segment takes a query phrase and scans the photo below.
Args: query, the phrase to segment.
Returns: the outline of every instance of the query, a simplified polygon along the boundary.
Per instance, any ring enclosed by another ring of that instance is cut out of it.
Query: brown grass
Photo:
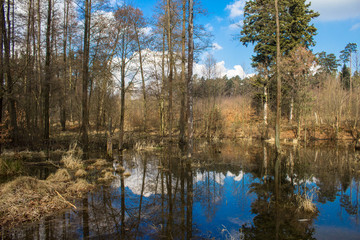
[[[76,146],[78,145],[74,144],[72,145],[71,145],[69,149],[63,157],[62,156],[61,162],[64,163],[64,166],[69,169],[73,170],[80,169],[84,168],[84,165],[81,159],[83,153],[81,149]]]
[[[138,151],[149,150],[153,150],[157,147],[156,146],[155,142],[151,141],[142,140],[138,140],[135,144],[134,149]]]
[[[48,215],[65,208],[69,207],[69,199],[81,197],[90,190],[94,188],[94,186],[83,179],[77,179],[76,182],[72,181],[73,178],[67,169],[59,169],[55,174],[51,174],[46,180],[39,180],[35,178],[22,176],[10,182],[0,186],[0,225],[5,226],[10,226],[18,224],[22,222],[38,220],[42,217]]]
[[[4,158],[9,159],[18,159],[27,160],[37,158],[45,158],[46,156],[46,155],[43,151],[37,152],[30,151],[26,150],[27,151],[22,151],[18,152],[14,151],[5,151],[0,155]]]
[[[94,166],[95,168],[99,168],[98,169],[108,165],[110,164],[104,159],[97,159],[95,163],[92,164],[92,166]]]
[[[83,178],[87,176],[87,172],[83,169],[80,169],[75,172],[75,177],[79,178]]]
[[[69,192],[74,196],[81,197],[83,197],[84,194],[88,192],[94,188],[94,186],[86,181],[87,180],[81,179],[77,179],[75,183],[71,184],[69,188],[66,190]]]
[[[122,166],[118,166],[115,171],[117,173],[123,173],[125,170],[126,169]]]
[[[309,213],[314,213],[318,210],[317,209],[315,205],[312,201],[312,197],[306,196],[297,195],[296,200],[298,208],[298,211],[303,211]]]
[[[115,177],[112,173],[112,172],[107,171],[103,171],[102,174],[104,175],[103,177],[99,177],[98,180],[100,182],[108,182],[112,181]]]
[[[60,169],[55,173],[50,175],[46,180],[40,180],[30,177],[21,177],[0,186],[0,226],[14,226],[23,222],[39,220],[41,217],[52,214],[57,211],[70,207],[77,208],[69,201],[72,199],[82,197],[95,187],[82,178],[88,175],[81,159],[82,151],[76,145],[72,145],[67,153],[63,156],[62,161],[66,168]],[[113,179],[112,168],[108,168],[109,164],[105,159],[98,159],[91,167],[101,169],[108,167],[100,180],[107,182]]]
[[[0,225],[11,225],[30,220],[37,220],[43,216],[65,207],[67,205],[55,194],[55,184],[51,184],[50,182],[38,180],[30,177],[20,177],[0,187]]]
[[[72,180],[72,178],[69,172],[65,169],[59,169],[55,174],[51,174],[47,179],[48,181],[53,182],[68,182]]]

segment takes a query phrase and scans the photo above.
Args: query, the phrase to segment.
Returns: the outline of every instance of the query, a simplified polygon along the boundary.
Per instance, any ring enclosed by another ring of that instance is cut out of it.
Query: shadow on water
[[[242,143],[224,143],[215,147],[206,143],[199,143],[194,150],[194,158],[190,160],[186,158],[186,154],[176,147],[170,146],[163,150],[139,153],[129,151],[115,157],[113,173],[115,177],[110,186],[102,185],[83,199],[76,202],[77,210],[68,210],[58,215],[45,218],[39,222],[28,224],[9,230],[2,230],[2,239],[75,239],[79,238],[90,239],[266,239],[360,239],[359,196],[360,158],[357,153],[345,148],[330,146],[306,148],[289,147],[281,157],[276,157],[272,148],[260,142],[244,142]],[[131,175],[127,177],[115,170],[123,166]]]

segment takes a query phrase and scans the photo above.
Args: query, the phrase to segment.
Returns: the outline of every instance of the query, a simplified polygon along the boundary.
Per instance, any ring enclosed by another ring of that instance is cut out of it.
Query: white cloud
[[[360,0],[341,0],[343,1],[335,0],[307,0],[307,2],[311,2],[311,6],[310,8],[320,13],[319,20],[324,21],[332,21],[352,19],[360,19]],[[226,6],[226,10],[230,11],[229,17],[233,19],[237,17],[241,17],[244,12],[245,0],[235,0],[233,3]]]
[[[350,30],[352,31],[360,28],[360,23],[356,23],[358,24],[354,24],[351,28]]]
[[[150,27],[144,27],[146,28],[142,28],[141,31],[142,33],[146,35],[150,35],[152,31],[152,28]]]
[[[225,61],[219,61],[221,62],[217,62],[216,65],[216,69],[219,77],[223,77],[223,76],[227,75],[227,70],[225,66]]]
[[[217,43],[213,43],[212,45],[212,49],[217,50],[221,50],[224,48]]]
[[[222,22],[224,19],[218,16],[216,16],[216,20],[219,22]]]
[[[226,10],[230,10],[230,18],[234,18],[242,16],[244,12],[243,9],[245,5],[245,0],[238,0],[231,4],[230,4],[226,6]]]
[[[246,75],[241,65],[235,65],[233,69],[228,70],[226,76],[227,74],[228,78],[230,78],[238,75],[239,76],[241,77],[239,78],[245,78],[246,76]]]
[[[214,30],[213,26],[209,23],[205,25],[205,27],[209,32],[210,30],[210,32]]]
[[[240,29],[243,25],[243,20],[241,20],[239,21],[229,25],[230,30],[236,30]]]
[[[360,18],[360,1],[358,0],[341,0],[343,1],[335,0],[309,0],[306,2],[311,2],[311,6],[310,8],[320,13],[319,20],[324,21],[331,21],[344,20],[349,19]]]
[[[225,66],[225,61],[221,61],[216,63],[216,70],[218,77],[222,77],[226,75],[229,78],[236,76],[240,76],[241,79],[251,75],[247,75],[243,69],[241,65],[236,65],[231,69],[227,69]],[[194,74],[196,74],[200,77],[203,77],[204,75],[204,70],[205,66],[204,64],[194,63]]]

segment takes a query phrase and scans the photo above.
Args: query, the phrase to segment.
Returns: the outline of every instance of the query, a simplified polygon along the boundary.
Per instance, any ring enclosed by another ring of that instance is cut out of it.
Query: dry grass
[[[55,173],[50,175],[46,180],[40,180],[30,177],[20,177],[6,184],[0,185],[0,226],[14,226],[23,222],[38,220],[42,217],[63,209],[68,207],[72,207],[76,208],[69,200],[80,197],[82,197],[95,187],[84,179],[87,174],[83,163],[81,159],[82,151],[75,144],[70,147],[69,151],[65,154],[61,160],[66,168],[60,169]],[[102,169],[106,168],[102,178],[100,180],[107,182],[115,178],[112,173],[113,169],[108,167],[110,165],[105,159],[98,159],[92,166],[93,168]]]
[[[13,151],[5,151],[0,155],[4,158],[9,159],[23,159],[23,160],[44,158],[46,157],[46,154],[42,151],[38,152],[34,152],[26,150],[26,151],[17,152]]]
[[[5,226],[12,226],[27,221],[31,221],[38,220],[42,217],[73,205],[67,200],[82,196],[95,187],[83,179],[77,179],[76,182],[72,181],[73,178],[67,169],[59,169],[55,174],[51,174],[46,180],[39,180],[35,178],[22,176],[10,182],[0,186],[0,225]]]
[[[30,220],[36,220],[45,215],[66,207],[67,204],[62,201],[56,194],[55,191],[56,185],[46,181],[37,180],[37,179],[29,177],[20,177],[0,187],[0,225],[11,225]]]
[[[99,177],[98,180],[100,182],[108,182],[112,181],[115,177],[112,172],[107,171],[103,171],[102,173],[103,177]]]
[[[65,164],[64,165],[65,167],[73,170],[78,169],[80,169],[84,167],[83,163],[80,161],[82,160],[71,155],[67,155],[66,153],[66,155],[62,157],[61,162]]]
[[[206,134],[206,127],[210,124],[213,129],[211,134],[220,138],[224,136],[232,138],[245,138],[250,136],[259,135],[259,131],[256,123],[258,119],[251,104],[251,98],[247,96],[236,96],[232,97],[220,97],[216,99],[215,109],[211,113],[212,106],[209,104],[207,99],[203,99],[196,102],[194,108],[197,118],[202,120],[195,123],[195,131],[199,136]],[[256,124],[256,128],[251,127]]]
[[[83,197],[84,194],[88,192],[94,188],[94,186],[86,181],[87,180],[81,179],[77,179],[75,183],[71,184],[67,190],[72,196]]]
[[[63,157],[62,156],[61,162],[64,163],[65,167],[72,170],[81,169],[85,168],[81,159],[83,153],[81,149],[77,147],[77,144],[74,144],[70,146],[70,148]]]
[[[72,178],[69,172],[65,169],[59,169],[55,174],[51,174],[47,179],[48,181],[53,182],[68,182],[72,180]]]
[[[297,195],[296,198],[297,205],[298,207],[298,211],[303,211],[309,213],[314,213],[318,210],[317,209],[315,205],[312,201],[312,197],[311,197],[307,195],[305,196]]]
[[[116,173],[121,173],[125,172],[125,168],[122,166],[118,166],[115,170]]]
[[[134,149],[138,151],[148,150],[152,150],[156,148],[156,146],[155,142],[152,141],[140,140],[135,143]]]
[[[98,159],[91,165],[98,169],[101,168],[105,167],[106,166],[110,164],[104,159]]]
[[[75,172],[75,177],[79,178],[83,178],[87,176],[87,172],[83,169],[80,169]]]

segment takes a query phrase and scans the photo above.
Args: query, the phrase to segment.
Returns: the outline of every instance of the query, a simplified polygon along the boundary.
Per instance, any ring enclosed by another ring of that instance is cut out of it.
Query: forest
[[[137,140],[133,133],[139,136],[155,136],[184,144],[190,132],[194,132],[196,138],[218,139],[252,137],[265,139],[274,137],[274,127],[278,114],[283,123],[281,127],[285,138],[302,140],[319,139],[335,139],[351,137],[358,139],[359,95],[359,56],[356,43],[350,43],[344,47],[339,59],[332,53],[313,53],[310,47],[315,45],[316,28],[312,22],[319,14],[310,9],[310,5],[301,0],[295,0],[279,5],[279,42],[276,38],[275,12],[269,12],[258,5],[273,4],[270,0],[263,3],[249,2],[245,5],[244,24],[236,39],[246,46],[254,45],[253,67],[257,72],[244,78],[219,75],[214,57],[210,53],[206,57],[201,78],[193,72],[193,62],[211,46],[211,36],[196,19],[206,12],[197,1],[191,12],[187,1],[157,1],[156,11],[151,19],[145,18],[141,10],[127,3],[115,7],[108,2],[100,0],[86,1],[65,0],[61,1],[50,0],[46,1],[34,0],[20,1],[2,0],[1,5],[1,80],[0,113],[2,147],[39,148],[49,146],[63,132],[74,132],[84,150],[96,135],[106,133],[112,136],[119,149],[132,145]],[[282,83],[282,87],[278,91],[277,76]],[[280,51],[276,50],[278,41]],[[277,102],[277,95],[282,98]]]

